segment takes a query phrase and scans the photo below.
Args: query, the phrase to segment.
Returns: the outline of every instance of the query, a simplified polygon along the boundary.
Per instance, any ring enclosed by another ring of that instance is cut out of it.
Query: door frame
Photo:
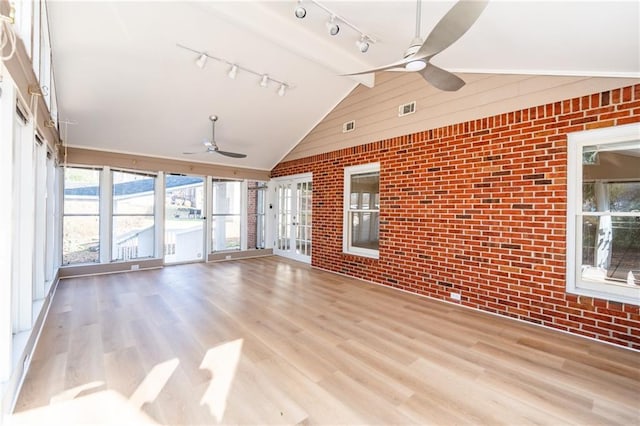
[[[161,248],[162,252],[162,257],[164,265],[174,265],[192,263],[202,263],[207,261],[208,255],[207,251],[209,246],[207,238],[207,230],[210,227],[208,218],[209,206],[209,200],[210,198],[207,192],[210,186],[208,183],[211,179],[207,176],[195,174],[165,173],[163,179],[162,210],[163,208],[163,224],[162,228],[163,232],[162,239],[163,243]],[[202,179],[203,205],[200,214],[200,219],[202,223],[202,239],[201,248],[202,256],[199,258],[171,261],[167,262],[164,252],[166,241],[166,227],[167,223],[166,210],[166,199],[167,189],[166,180],[170,175],[174,175]]]

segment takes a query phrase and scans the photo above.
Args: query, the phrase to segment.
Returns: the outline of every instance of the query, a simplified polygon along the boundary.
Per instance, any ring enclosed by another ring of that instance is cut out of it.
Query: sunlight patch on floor
[[[69,389],[65,390],[54,396],[50,399],[50,403],[54,404],[75,399],[83,393],[92,389],[98,388],[106,384],[102,381],[96,381],[88,383]]]
[[[154,420],[136,407],[118,392],[107,390],[83,396],[76,399],[68,400],[14,414],[7,419],[6,425],[64,425],[85,424],[98,425],[102,424],[117,425],[140,425],[145,424],[150,425],[157,424]]]
[[[179,360],[174,358],[174,359],[155,365],[134,392],[130,398],[130,401],[133,406],[140,408],[146,403],[152,403],[158,396],[172,375],[175,371],[179,364]]]
[[[208,369],[211,373],[212,377],[211,381],[200,402],[203,405],[208,405],[211,413],[218,423],[222,422],[226,408],[228,398],[235,375],[242,351],[243,339],[238,339],[212,348],[207,351],[200,366],[201,369]]]

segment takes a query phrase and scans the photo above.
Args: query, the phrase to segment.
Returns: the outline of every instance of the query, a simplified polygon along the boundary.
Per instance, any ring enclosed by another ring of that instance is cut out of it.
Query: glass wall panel
[[[99,186],[100,174],[99,170],[68,167],[64,169],[63,234],[63,264],[75,264],[99,261],[99,225],[100,193]]]
[[[216,180],[213,181],[212,192],[212,225],[211,234],[212,242],[211,251],[238,250],[241,248],[241,218],[242,196],[242,182],[238,181]]]

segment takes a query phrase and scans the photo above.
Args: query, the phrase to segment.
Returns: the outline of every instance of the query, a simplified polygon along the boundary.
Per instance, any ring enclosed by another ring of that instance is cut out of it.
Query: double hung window
[[[569,134],[568,165],[568,192],[567,245],[568,249],[567,290],[572,293],[582,294],[616,301],[640,304],[640,125],[629,125]]]
[[[378,258],[379,254],[379,246],[380,172],[379,163],[373,163],[345,168],[344,183],[344,221],[343,252],[367,257]]]

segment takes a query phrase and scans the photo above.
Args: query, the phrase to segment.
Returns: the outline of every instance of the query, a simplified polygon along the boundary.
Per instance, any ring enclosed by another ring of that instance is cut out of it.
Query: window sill
[[[628,294],[621,294],[610,292],[605,289],[601,290],[590,288],[577,287],[568,290],[568,293],[578,295],[592,297],[604,300],[635,305],[640,305],[640,287],[636,288],[628,288]]]
[[[348,256],[364,258],[372,259],[377,260],[379,259],[379,252],[371,253],[359,252],[347,251],[343,251],[342,255]]]

